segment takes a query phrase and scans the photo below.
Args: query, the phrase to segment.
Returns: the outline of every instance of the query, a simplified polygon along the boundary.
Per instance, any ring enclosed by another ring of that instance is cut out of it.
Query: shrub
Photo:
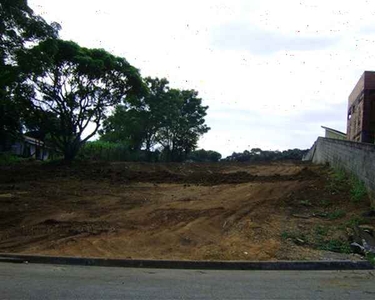
[[[337,182],[340,182],[341,183],[347,180],[348,179],[347,172],[346,174],[345,170],[341,169],[337,169],[337,171],[336,169],[333,175],[333,179]]]
[[[342,169],[335,169],[333,173],[334,174],[331,174],[329,183],[328,188],[331,193],[338,193],[343,190],[345,189],[348,184],[348,177],[346,172]]]
[[[365,219],[361,217],[357,216],[352,216],[354,217],[350,217],[352,218],[346,222],[345,225],[349,227],[354,227],[362,224],[365,223]]]
[[[345,190],[348,185],[350,188],[350,196],[351,200],[355,203],[359,203],[365,199],[367,195],[367,191],[365,186],[363,182],[353,175],[349,177],[345,170],[341,169],[336,169],[332,175],[329,184],[328,188],[332,193],[336,193]]]
[[[367,195],[367,191],[365,186],[363,182],[357,178],[353,176],[352,175],[351,181],[350,179],[351,187],[350,191],[351,199],[353,202],[358,203],[364,200],[365,199]]]
[[[326,236],[328,233],[328,228],[324,226],[318,225],[314,228],[315,233],[320,236]]]
[[[0,164],[2,165],[6,165],[10,164],[19,163],[19,162],[27,160],[28,159],[22,158],[20,157],[8,152],[3,152],[5,153],[0,153]]]
[[[375,254],[373,253],[368,253],[366,254],[366,258],[374,267],[375,265]]]
[[[351,253],[351,249],[349,244],[350,243],[335,239],[330,239],[332,240],[323,241],[319,241],[318,245],[317,245],[320,250],[330,251],[335,252],[343,253],[347,253],[347,254]]]
[[[327,214],[328,219],[333,220],[334,220],[344,217],[346,214],[346,212],[342,210],[338,210],[331,212]]]
[[[199,149],[201,150],[197,150],[190,153],[187,158],[189,160],[200,162],[218,162],[221,158],[221,154],[215,151],[209,150]]]
[[[85,144],[80,150],[78,157],[82,159],[94,160],[115,161],[135,161],[146,160],[146,154],[142,151],[131,151],[128,145],[119,143],[115,143],[103,141],[93,141]]]

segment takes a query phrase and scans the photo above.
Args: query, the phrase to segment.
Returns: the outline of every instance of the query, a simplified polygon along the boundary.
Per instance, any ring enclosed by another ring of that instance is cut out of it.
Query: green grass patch
[[[332,176],[333,180],[337,182],[337,183],[341,183],[346,181],[348,178],[348,176],[346,172],[344,171],[346,170],[340,169],[336,169],[333,174]]]
[[[373,253],[368,253],[366,254],[366,258],[374,267],[375,265],[375,254]]]
[[[6,153],[0,153],[0,165],[8,165],[18,163],[27,160],[27,159],[19,157],[13,154],[5,152]]]
[[[354,203],[358,203],[363,201],[367,196],[367,190],[363,182],[357,178],[353,176],[352,177],[350,180],[350,187],[351,185],[350,193],[351,199]]]
[[[338,210],[331,212],[327,213],[327,218],[331,220],[334,220],[342,218],[346,215],[346,212],[342,210]]]
[[[314,230],[315,234],[319,235],[320,236],[326,236],[328,233],[328,228],[324,226],[318,225],[316,226],[315,226]]]
[[[365,223],[367,221],[362,217],[358,216],[354,216],[352,217],[344,224],[348,227],[354,227]]]
[[[348,191],[348,186],[349,188],[350,198],[352,202],[357,203],[361,202],[367,198],[367,190],[363,182],[354,175],[349,175],[345,170],[341,169],[334,169],[330,176],[330,180],[327,187],[332,194],[336,194],[341,192]]]
[[[348,176],[346,172],[342,169],[334,169],[332,175],[331,173],[330,178],[328,186],[327,186],[329,191],[333,194],[335,194],[340,192],[346,189],[348,182],[349,177]]]
[[[304,206],[312,206],[311,202],[308,200],[301,200],[299,203]]]
[[[351,253],[350,243],[346,242],[336,239],[332,239],[330,240],[320,240],[317,245],[318,249],[328,251],[341,253],[345,253],[347,254]]]
[[[320,201],[321,206],[323,207],[327,207],[331,205],[331,201],[327,199],[324,199]]]

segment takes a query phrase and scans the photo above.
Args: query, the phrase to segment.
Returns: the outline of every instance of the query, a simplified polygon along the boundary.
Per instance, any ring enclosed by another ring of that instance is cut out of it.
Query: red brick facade
[[[348,140],[369,143],[374,143],[375,139],[375,72],[365,71],[354,88],[349,97],[348,106],[347,131],[347,136]]]

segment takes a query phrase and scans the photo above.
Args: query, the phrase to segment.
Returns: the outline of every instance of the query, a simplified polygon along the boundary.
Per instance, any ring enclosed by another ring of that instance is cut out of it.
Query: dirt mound
[[[231,165],[227,163],[222,166],[219,164],[202,164],[199,169],[196,164],[187,164],[183,165],[169,164],[149,164],[147,170],[147,164],[134,164],[138,167],[133,167],[127,163],[122,164],[88,163],[81,163],[76,165],[70,166],[63,164],[58,165],[50,164],[35,164],[23,165],[16,167],[5,168],[0,176],[0,182],[8,184],[13,184],[21,180],[26,181],[31,181],[37,178],[41,179],[62,178],[76,178],[79,180],[84,180],[88,178],[95,180],[107,180],[113,183],[148,182],[151,183],[172,183],[206,185],[233,184],[237,184],[249,182],[268,182],[298,180],[308,180],[317,176],[313,171],[305,167],[299,170],[295,174],[289,175],[285,175],[277,173],[268,175],[259,175],[256,168],[251,168],[255,165],[248,164],[248,169],[231,172],[229,172]],[[233,165],[238,169],[238,163]]]
[[[250,182],[273,182],[280,181],[303,180],[309,180],[318,176],[313,171],[305,167],[300,171],[292,175],[284,175],[276,174],[267,176],[254,174],[248,171],[241,171],[226,173],[218,171],[214,172],[208,169],[189,173],[173,172],[165,170],[159,170],[148,172],[143,171],[121,170],[115,171],[111,169],[101,170],[96,168],[95,173],[99,174],[100,178],[105,178],[119,182],[140,182],[163,183],[172,183],[206,185],[235,184]]]

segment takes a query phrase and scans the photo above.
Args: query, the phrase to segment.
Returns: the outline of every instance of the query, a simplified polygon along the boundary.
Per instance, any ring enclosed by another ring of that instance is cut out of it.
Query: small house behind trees
[[[51,149],[46,146],[44,142],[38,139],[24,135],[19,139],[11,145],[10,149],[13,154],[24,157],[37,159],[38,160],[47,160],[50,155],[50,153]]]

